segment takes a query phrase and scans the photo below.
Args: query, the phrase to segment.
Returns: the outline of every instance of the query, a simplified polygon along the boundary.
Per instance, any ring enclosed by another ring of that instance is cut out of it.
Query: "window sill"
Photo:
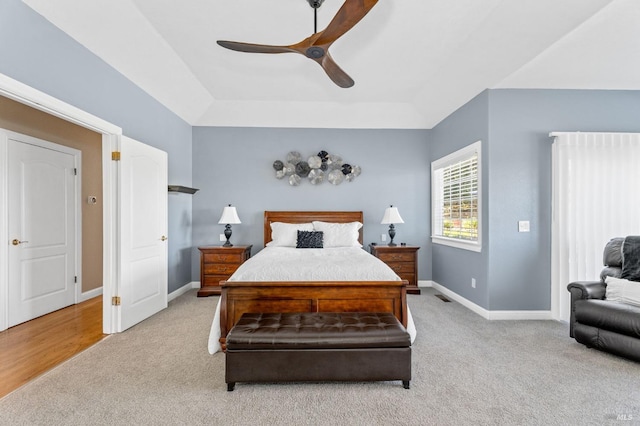
[[[443,245],[475,252],[482,252],[482,247],[480,243],[449,238],[435,236],[431,236],[432,243],[436,244]]]

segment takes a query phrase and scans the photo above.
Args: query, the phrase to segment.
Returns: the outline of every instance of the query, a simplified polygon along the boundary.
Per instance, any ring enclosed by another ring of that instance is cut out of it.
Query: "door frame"
[[[551,256],[552,260],[551,269],[551,311],[552,319],[562,321],[562,311],[561,307],[562,295],[562,288],[558,279],[560,266],[558,260],[560,255],[559,251],[560,245],[559,221],[557,215],[558,208],[560,200],[559,199],[558,174],[559,170],[558,157],[558,145],[555,141],[555,136],[552,145],[552,236]],[[550,133],[549,137],[553,137],[553,133]]]
[[[117,306],[112,306],[111,299],[118,294],[117,269],[117,187],[116,183],[118,168],[117,162],[111,160],[111,152],[120,150],[120,141],[123,130],[117,126],[47,94],[0,73],[0,95],[75,124],[102,134],[103,198],[103,333],[110,334],[117,332]],[[8,220],[5,207],[0,212],[0,272],[0,299],[5,300],[9,295],[5,294],[8,283],[8,244],[9,238],[7,234]],[[8,196],[7,191],[7,178],[4,173],[0,173],[0,205],[6,206]],[[6,330],[8,322],[8,313],[4,303],[0,303],[0,331]],[[0,149],[0,163],[7,158],[7,153]]]

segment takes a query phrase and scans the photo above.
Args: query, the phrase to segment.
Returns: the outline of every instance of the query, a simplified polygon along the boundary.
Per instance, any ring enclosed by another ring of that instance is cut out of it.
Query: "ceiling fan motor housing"
[[[306,50],[306,56],[312,59],[318,59],[324,56],[325,52],[321,47],[316,46],[312,46]]]

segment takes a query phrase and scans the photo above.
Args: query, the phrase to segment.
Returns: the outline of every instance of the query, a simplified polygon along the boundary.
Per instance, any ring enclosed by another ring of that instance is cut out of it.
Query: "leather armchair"
[[[625,238],[614,238],[607,243],[604,252],[604,262],[605,268],[601,271],[601,281],[581,281],[570,283],[567,288],[571,294],[570,335],[578,342],[597,349],[609,352],[635,360],[640,362],[640,307],[605,300],[606,286],[604,281],[607,276],[620,277],[622,270],[622,244]]]

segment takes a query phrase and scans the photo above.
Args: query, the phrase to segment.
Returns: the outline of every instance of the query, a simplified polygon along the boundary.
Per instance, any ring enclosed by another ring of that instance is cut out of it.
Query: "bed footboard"
[[[221,335],[220,342],[223,350],[227,350],[225,343],[227,334],[244,313],[309,312],[388,312],[393,313],[403,325],[407,327],[406,280],[400,281],[344,281],[334,282],[312,281],[291,282],[287,281],[263,282],[225,281],[221,282],[221,315],[220,319]]]

